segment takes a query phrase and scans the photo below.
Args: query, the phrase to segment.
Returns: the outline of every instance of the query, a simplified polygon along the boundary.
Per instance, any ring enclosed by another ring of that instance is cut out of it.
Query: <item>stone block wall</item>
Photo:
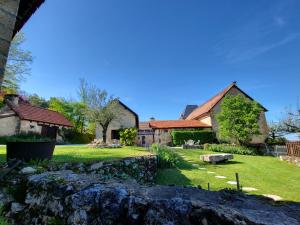
[[[81,225],[162,225],[168,224],[173,225],[251,225],[298,225],[300,221],[300,203],[295,203],[276,205],[269,200],[232,191],[211,192],[191,187],[163,186],[150,186],[140,185],[134,182],[112,180],[105,182],[99,182],[99,175],[87,175],[77,174],[69,170],[50,172],[28,176],[26,180],[26,187],[24,191],[24,198],[19,202],[15,201],[8,203],[4,212],[12,225],[26,225],[31,224],[48,225],[52,224]],[[0,193],[1,203],[5,199]]]

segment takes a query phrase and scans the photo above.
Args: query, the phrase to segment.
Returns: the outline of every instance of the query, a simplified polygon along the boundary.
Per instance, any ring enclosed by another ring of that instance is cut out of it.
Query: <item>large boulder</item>
[[[58,171],[35,175],[28,177],[27,192],[23,211],[15,211],[11,220],[12,224],[49,224],[114,225],[133,224],[131,225],[154,224],[161,225],[165,224],[176,225],[244,225],[300,225],[300,204],[296,203],[290,204],[275,205],[265,198],[250,196],[230,191],[211,192],[192,187],[160,186],[144,186],[132,181],[124,181],[112,180],[102,183],[99,175],[77,174],[71,171]]]
[[[205,162],[213,163],[213,164],[221,162],[225,162],[229,160],[233,159],[233,155],[231,154],[223,153],[225,154],[214,154],[202,155],[201,154],[200,159]]]

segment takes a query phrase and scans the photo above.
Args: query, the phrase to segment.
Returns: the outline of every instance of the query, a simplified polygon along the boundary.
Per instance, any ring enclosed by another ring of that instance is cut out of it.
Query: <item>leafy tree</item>
[[[283,129],[283,128],[280,123],[277,123],[271,122],[268,124],[269,130],[268,142],[269,144],[284,143],[286,140],[284,136],[288,133]]]
[[[2,85],[3,90],[11,90],[16,93],[19,89],[20,87],[20,83],[25,80],[26,76],[30,74],[30,64],[32,63],[33,59],[31,52],[23,49],[22,46],[25,41],[25,37],[23,33],[19,32],[14,38],[11,43],[10,49],[4,74],[4,78]],[[1,85],[1,80],[0,83]]]
[[[244,144],[248,144],[251,140],[254,135],[260,135],[259,126],[259,117],[262,109],[257,102],[248,99],[242,95],[237,95],[235,96],[231,95],[227,95],[223,100],[221,104],[221,109],[220,113],[216,117],[217,121],[219,125],[219,135],[221,139],[225,140],[229,140],[239,145]]]
[[[106,135],[109,125],[113,120],[117,118],[118,108],[118,99],[113,97],[114,96],[109,96],[107,92],[87,83],[83,78],[80,82],[79,90],[79,94],[81,98],[81,100],[85,105],[85,112],[90,122],[98,124],[102,127],[103,133],[103,141],[106,142]]]
[[[49,106],[49,102],[43,98],[37,95],[38,94],[35,94],[27,96],[28,101],[33,105],[47,109]]]
[[[137,129],[133,128],[126,128],[128,129],[124,129],[120,131],[120,141],[122,145],[129,146],[133,146],[135,144],[135,140],[137,136]]]
[[[300,108],[299,103],[295,111],[291,109],[287,110],[285,118],[280,121],[281,130],[285,132],[290,133],[300,134]]]
[[[52,97],[49,101],[49,109],[52,110],[59,112],[65,116],[67,118],[74,124],[75,128],[78,132],[83,133],[87,123],[87,119],[85,115],[84,114],[85,106],[83,103],[79,102],[68,101],[63,98],[59,98]]]

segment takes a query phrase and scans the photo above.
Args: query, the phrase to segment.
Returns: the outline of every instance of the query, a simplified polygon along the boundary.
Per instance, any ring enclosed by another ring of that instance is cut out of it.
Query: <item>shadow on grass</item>
[[[187,186],[191,186],[192,184],[191,180],[186,177],[178,168],[170,168],[168,169],[158,169],[158,171],[155,182],[156,184],[165,185],[174,185]]]
[[[2,163],[6,162],[6,154],[0,154],[0,163]]]
[[[225,162],[221,162],[214,165],[226,165],[241,164],[245,164],[243,162],[235,161],[230,161],[232,160]]]

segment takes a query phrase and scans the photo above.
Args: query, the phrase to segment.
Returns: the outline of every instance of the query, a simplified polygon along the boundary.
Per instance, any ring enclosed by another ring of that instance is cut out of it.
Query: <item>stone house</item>
[[[185,109],[181,115],[179,120],[157,121],[144,122],[143,127],[148,123],[148,133],[153,132],[153,138],[147,137],[149,138],[144,137],[145,133],[139,131],[139,145],[149,145],[153,143],[170,144],[172,141],[171,133],[173,129],[180,130],[210,129],[214,131],[218,138],[218,124],[216,119],[216,115],[220,112],[223,99],[228,95],[236,95],[240,94],[252,101],[255,100],[252,98],[238,87],[236,83],[234,82],[219,93],[218,94],[199,106],[195,105],[187,105]],[[251,143],[254,144],[263,144],[268,136],[268,127],[265,115],[266,109],[261,105],[262,109],[259,119],[260,135],[253,136]]]
[[[140,126],[138,136],[138,144],[142,146],[149,146],[154,143],[157,143],[167,145],[171,145],[172,143],[172,139],[171,134],[173,130],[211,130],[211,126],[208,125],[196,120],[164,120],[160,121],[153,121],[140,123]]]
[[[107,143],[111,143],[120,139],[119,133],[120,129],[130,128],[134,128],[138,129],[139,123],[139,118],[137,114],[127,106],[119,100],[115,110],[117,115],[115,119],[109,124],[106,135]],[[103,137],[103,131],[102,127],[98,124],[96,124],[96,139],[102,139]]]
[[[247,94],[237,86],[236,82],[234,82],[218,94],[196,108],[184,119],[187,120],[196,120],[204,123],[212,127],[212,130],[216,132],[218,138],[218,123],[216,119],[216,115],[220,112],[223,99],[228,95],[241,95],[254,102],[254,99]],[[265,114],[268,110],[261,105],[262,110],[259,119],[260,135],[256,135],[252,137],[251,144],[260,144],[264,143],[267,137],[269,132]]]
[[[58,131],[64,127],[69,128],[73,127],[72,123],[61,114],[57,112],[32,105],[21,97],[17,95],[6,95],[4,98],[4,106],[0,110],[0,136],[9,136],[16,135],[20,133],[37,133],[50,138],[60,141],[61,137]]]

